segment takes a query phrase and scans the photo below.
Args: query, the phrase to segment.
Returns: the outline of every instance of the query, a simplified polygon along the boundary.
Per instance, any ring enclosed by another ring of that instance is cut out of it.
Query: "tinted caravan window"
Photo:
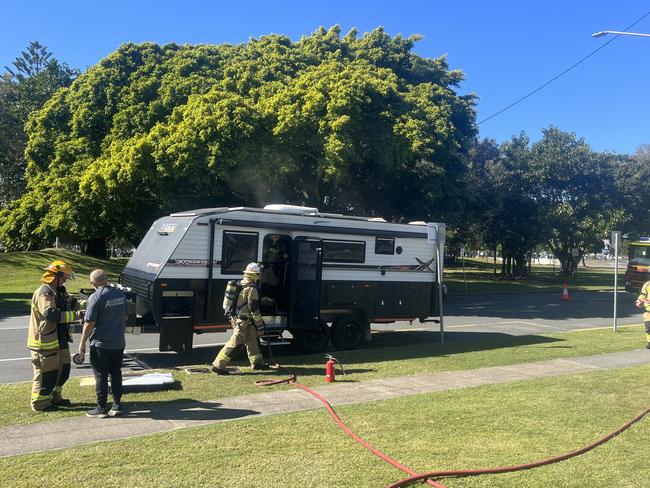
[[[375,254],[388,255],[393,255],[395,251],[395,238],[385,238],[377,237],[375,241]]]
[[[323,262],[365,263],[365,242],[349,241],[323,241]]]
[[[249,233],[228,231],[224,231],[223,236],[223,245],[221,270],[222,274],[237,274],[241,275],[247,264],[257,261],[258,241],[258,233]]]

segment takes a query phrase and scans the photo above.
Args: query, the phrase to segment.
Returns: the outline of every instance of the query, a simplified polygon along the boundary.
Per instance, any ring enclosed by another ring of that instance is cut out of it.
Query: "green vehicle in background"
[[[628,263],[625,275],[626,276],[625,289],[630,292],[639,292],[643,284],[650,279],[650,237],[640,237],[638,241],[631,242],[629,245],[628,258]]]

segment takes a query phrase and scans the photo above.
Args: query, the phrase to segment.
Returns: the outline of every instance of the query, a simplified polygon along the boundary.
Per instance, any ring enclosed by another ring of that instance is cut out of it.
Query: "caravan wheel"
[[[338,349],[355,349],[359,347],[364,335],[364,328],[362,324],[357,318],[349,317],[342,317],[334,322],[331,333],[331,340],[334,346]]]
[[[321,321],[319,330],[303,329],[291,329],[290,331],[294,338],[293,344],[302,352],[313,353],[322,352],[327,346],[329,342],[329,328],[326,322]]]

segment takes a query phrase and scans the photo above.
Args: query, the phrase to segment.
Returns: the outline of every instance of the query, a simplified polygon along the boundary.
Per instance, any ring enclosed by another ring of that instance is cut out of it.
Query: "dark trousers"
[[[108,380],[109,374],[111,379],[111,388],[114,401],[119,403],[121,399],[123,389],[121,367],[124,348],[118,349],[104,349],[91,346],[90,351],[90,363],[94,372],[96,384],[96,393],[98,406],[102,407],[106,407],[108,394]]]

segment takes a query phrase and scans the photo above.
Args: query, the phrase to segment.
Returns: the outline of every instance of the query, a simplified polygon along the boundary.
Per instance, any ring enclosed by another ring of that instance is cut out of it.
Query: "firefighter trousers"
[[[217,369],[225,369],[237,353],[238,348],[243,345],[246,348],[247,354],[251,367],[264,364],[263,357],[259,349],[257,329],[252,321],[245,321],[238,319],[233,322],[233,334],[212,363]]]
[[[35,411],[39,411],[59,402],[62,398],[61,393],[63,386],[68,379],[70,374],[70,353],[68,348],[51,351],[31,352],[34,375],[33,380],[31,400],[31,408]]]
[[[650,321],[645,321],[644,323],[645,327],[646,341],[646,346],[649,350],[650,348]]]

